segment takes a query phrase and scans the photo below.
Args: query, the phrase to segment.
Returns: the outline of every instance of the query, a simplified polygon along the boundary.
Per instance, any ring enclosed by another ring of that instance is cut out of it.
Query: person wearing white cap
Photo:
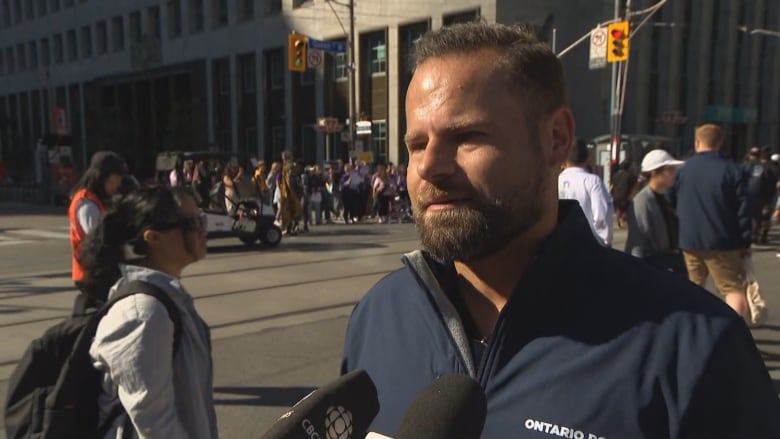
[[[666,191],[674,185],[676,171],[684,162],[673,158],[666,150],[656,149],[646,154],[641,164],[642,177],[645,185],[635,196],[629,205],[627,214],[628,232],[625,251],[633,256],[640,258],[659,268],[681,274],[687,277],[687,272],[682,255],[678,247],[678,224],[676,212],[665,196]]]

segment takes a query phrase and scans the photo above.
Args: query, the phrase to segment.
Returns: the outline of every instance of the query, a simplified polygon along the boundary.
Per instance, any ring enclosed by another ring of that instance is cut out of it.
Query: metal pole
[[[557,28],[553,28],[552,30],[552,34],[551,47],[553,53],[556,53],[557,32]]]
[[[617,130],[617,107],[618,103],[617,92],[618,64],[613,62],[611,66],[610,99],[610,130],[611,134],[610,159],[605,171],[605,183],[608,183],[611,179],[612,166],[617,162],[618,150],[620,141]],[[617,22],[620,17],[620,0],[614,0],[614,18]]]
[[[354,0],[349,0],[349,34],[348,53],[349,75],[349,125],[350,153],[356,152],[356,122],[357,117],[356,90],[356,75],[355,40],[355,27],[354,4]],[[350,160],[351,162],[351,153]]]

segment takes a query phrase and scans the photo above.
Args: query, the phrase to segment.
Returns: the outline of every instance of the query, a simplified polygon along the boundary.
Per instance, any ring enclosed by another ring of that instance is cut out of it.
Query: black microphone
[[[484,425],[487,412],[487,403],[485,395],[480,385],[466,374],[447,374],[440,377],[418,394],[407,410],[400,424],[397,439],[479,439]]]
[[[376,387],[366,372],[362,370],[355,370],[314,391],[294,405],[291,409],[280,417],[261,438],[266,439],[361,439],[365,437],[369,426],[379,410],[379,405]]]

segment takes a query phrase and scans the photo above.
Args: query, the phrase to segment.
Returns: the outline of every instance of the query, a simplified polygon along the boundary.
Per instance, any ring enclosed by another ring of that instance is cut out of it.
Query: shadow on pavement
[[[290,407],[317,388],[313,387],[214,387],[214,403],[218,405],[266,406]]]

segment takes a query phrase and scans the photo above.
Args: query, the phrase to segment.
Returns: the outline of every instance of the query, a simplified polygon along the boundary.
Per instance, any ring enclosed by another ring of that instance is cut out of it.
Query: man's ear
[[[552,148],[552,153],[550,157],[550,166],[559,167],[564,164],[570,153],[574,140],[574,136],[575,124],[573,115],[570,109],[566,106],[561,106],[552,112],[548,118],[548,126],[551,134]]]
[[[161,237],[159,231],[148,229],[143,232],[141,239],[147,248],[159,246],[161,241]]]

